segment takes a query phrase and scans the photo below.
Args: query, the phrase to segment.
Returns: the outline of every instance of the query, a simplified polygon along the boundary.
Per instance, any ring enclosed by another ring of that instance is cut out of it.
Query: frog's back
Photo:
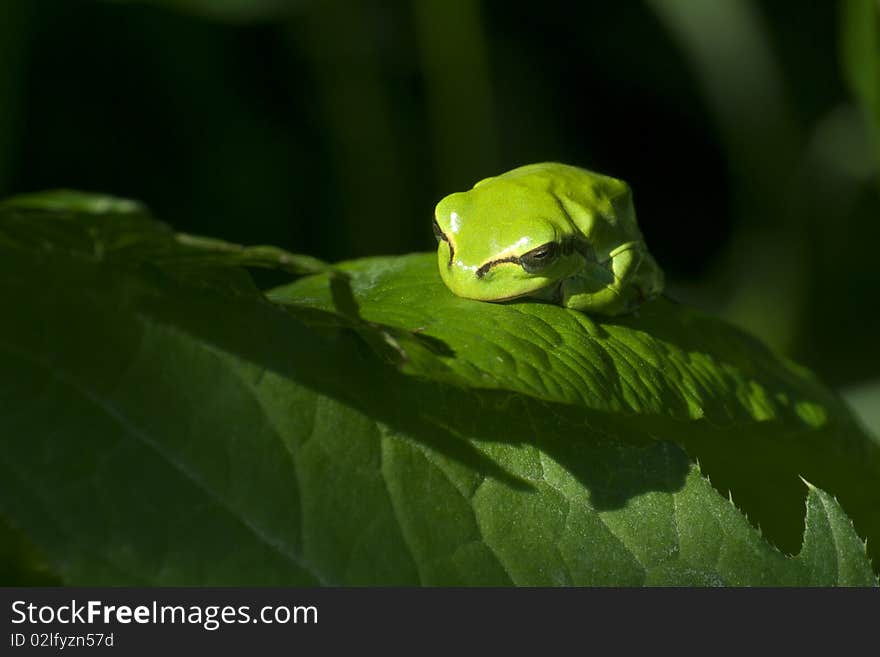
[[[479,181],[474,187],[478,187],[494,181],[504,181],[523,186],[535,191],[550,193],[558,198],[578,203],[586,207],[592,207],[600,211],[609,209],[613,199],[629,192],[628,184],[618,179],[575,166],[554,162],[544,162],[522,166],[499,175]]]
[[[613,248],[622,240],[642,240],[635,218],[630,188],[624,181],[575,166],[554,162],[542,162],[519,167],[494,177],[481,180],[474,188],[496,181],[525,187],[532,191],[549,194],[584,235],[590,238],[599,251]]]

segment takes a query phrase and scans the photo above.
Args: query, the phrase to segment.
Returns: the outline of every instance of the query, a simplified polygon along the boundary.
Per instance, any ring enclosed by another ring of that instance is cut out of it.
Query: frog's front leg
[[[634,311],[639,305],[661,293],[663,286],[663,274],[642,241],[631,241],[620,245],[610,252],[605,260],[598,262],[585,261],[583,269],[576,274],[562,281],[561,290],[562,302],[564,306],[587,312],[609,315],[616,315]]]

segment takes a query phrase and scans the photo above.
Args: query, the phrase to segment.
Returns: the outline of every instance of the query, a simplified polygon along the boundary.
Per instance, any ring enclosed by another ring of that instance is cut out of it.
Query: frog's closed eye
[[[537,273],[545,269],[554,263],[559,256],[561,251],[559,243],[553,242],[549,242],[534,249],[520,256],[519,263],[526,272],[531,273]]]

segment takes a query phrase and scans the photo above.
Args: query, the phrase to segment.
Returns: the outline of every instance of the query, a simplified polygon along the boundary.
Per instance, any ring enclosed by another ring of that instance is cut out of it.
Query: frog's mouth
[[[499,264],[508,263],[520,264],[520,259],[518,256],[509,256],[507,257],[499,258],[486,263],[481,266],[476,270],[475,274],[478,279],[483,279],[489,270]]]
[[[544,287],[524,293],[496,299],[492,302],[503,303],[527,299],[555,303],[560,303],[562,298],[562,281],[556,281]]]

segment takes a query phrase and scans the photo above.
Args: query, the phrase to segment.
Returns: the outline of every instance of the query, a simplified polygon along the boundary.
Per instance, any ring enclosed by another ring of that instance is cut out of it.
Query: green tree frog
[[[442,281],[459,297],[498,302],[525,297],[540,299],[585,312],[612,316],[628,312],[662,292],[665,276],[646,247],[636,221],[630,189],[626,182],[569,165],[548,162],[528,165],[477,182],[471,190],[450,194],[437,203],[433,228],[438,241],[438,263]]]

